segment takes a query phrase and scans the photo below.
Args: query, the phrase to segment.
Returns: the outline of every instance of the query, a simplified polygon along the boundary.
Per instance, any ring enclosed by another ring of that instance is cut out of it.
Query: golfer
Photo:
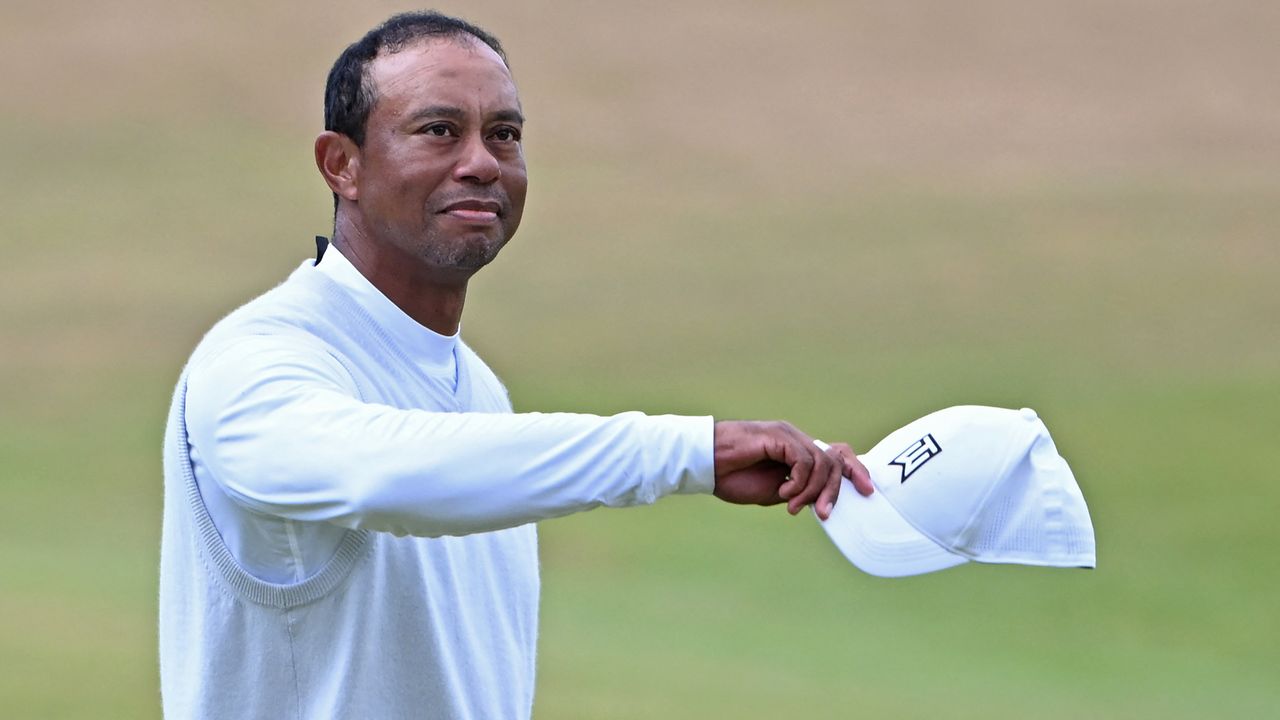
[[[315,164],[336,198],[333,236],[279,285],[221,320],[198,345],[177,384],[166,432],[159,627],[162,700],[168,718],[528,718],[532,712],[539,589],[535,522],[597,507],[647,504],[671,494],[711,493],[731,503],[785,504],[792,514],[809,504],[827,516],[844,474],[870,494],[867,473],[844,444],[823,453],[811,438],[786,423],[726,421],[703,417],[513,413],[503,384],[458,335],[468,281],[495,257],[518,229],[526,195],[522,108],[501,47],[495,37],[463,21],[430,12],[393,16],[340,54],[325,89],[325,130],[315,141]]]

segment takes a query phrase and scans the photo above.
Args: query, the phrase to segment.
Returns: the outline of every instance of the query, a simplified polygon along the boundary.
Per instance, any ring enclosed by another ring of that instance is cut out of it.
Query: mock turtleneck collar
[[[456,377],[455,349],[459,341],[460,331],[451,336],[441,335],[415,321],[392,302],[355,268],[336,246],[331,244],[323,253],[323,261],[314,266],[351,294],[355,300],[419,365],[424,371],[437,376]]]

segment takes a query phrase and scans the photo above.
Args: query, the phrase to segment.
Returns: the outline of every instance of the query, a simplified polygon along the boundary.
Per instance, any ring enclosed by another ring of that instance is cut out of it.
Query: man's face
[[[510,73],[498,55],[482,43],[466,38],[429,39],[391,55],[380,55],[369,66],[378,97],[367,119],[365,142],[361,149],[357,202],[371,240],[426,264],[429,270],[461,271],[468,276],[492,260],[515,232],[520,221],[526,193],[527,177],[521,141],[523,123],[518,96]]]

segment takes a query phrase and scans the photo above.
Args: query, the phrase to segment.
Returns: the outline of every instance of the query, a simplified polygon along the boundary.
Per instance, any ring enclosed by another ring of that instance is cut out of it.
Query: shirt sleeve
[[[398,408],[359,400],[354,380],[340,363],[325,352],[269,335],[241,339],[193,362],[188,371],[186,414],[189,439],[211,476],[233,500],[251,510],[294,520],[330,522],[345,527],[421,536],[460,535],[502,529],[598,507],[646,504],[673,493],[709,493],[713,488],[713,420],[708,417],[650,416],[633,412],[608,417],[565,413],[457,413]]]

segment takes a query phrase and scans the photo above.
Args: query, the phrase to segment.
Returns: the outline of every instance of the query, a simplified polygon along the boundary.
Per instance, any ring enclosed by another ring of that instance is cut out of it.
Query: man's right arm
[[[188,434],[209,474],[234,501],[252,510],[293,520],[330,522],[345,527],[425,536],[458,535],[501,529],[598,507],[648,504],[667,494],[712,492],[728,502],[760,504],[787,502],[792,513],[815,501],[820,514],[828,513],[842,472],[859,484],[865,473],[852,454],[822,453],[810,438],[784,422],[714,421],[706,417],[650,416],[631,412],[609,417],[563,413],[460,413],[398,408],[359,400],[355,382],[340,362],[318,348],[269,336],[249,337],[192,360],[187,389]]]
[[[713,421],[709,418],[622,414],[610,417],[576,414],[444,412],[398,408],[360,400],[352,377],[336,359],[314,348],[268,336],[240,339],[213,354],[196,357],[188,374],[187,419],[189,438],[212,477],[233,500],[254,511],[295,520],[329,522],[346,527],[425,536],[458,535],[500,529],[597,507],[645,504],[673,493],[705,493],[714,490]]]

